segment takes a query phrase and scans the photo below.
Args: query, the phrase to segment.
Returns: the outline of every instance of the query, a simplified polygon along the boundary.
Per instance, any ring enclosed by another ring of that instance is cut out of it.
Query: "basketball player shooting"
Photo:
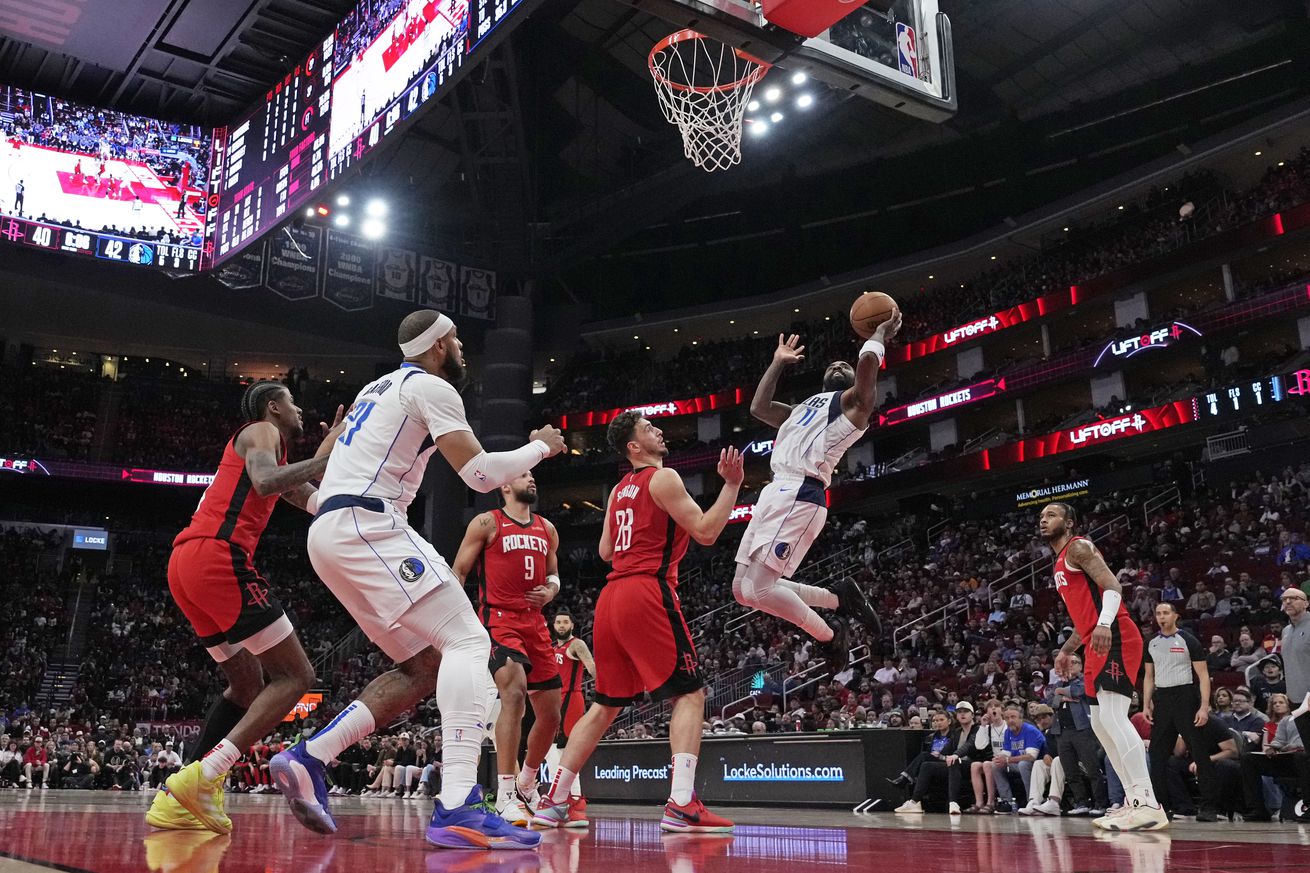
[[[771,459],[772,481],[763,489],[737,553],[733,592],[737,602],[789,621],[825,645],[824,656],[835,670],[845,666],[850,651],[846,640],[814,608],[836,610],[840,616],[861,620],[876,639],[881,635],[881,623],[864,594],[854,582],[845,578],[828,590],[790,580],[827,521],[825,490],[830,486],[833,471],[849,447],[864,434],[875,408],[878,375],[888,342],[901,327],[900,309],[894,309],[862,346],[855,367],[844,361],[832,362],[823,373],[823,391],[794,406],[773,400],[780,376],[786,367],[804,360],[798,336],[780,337],[777,349],[756,390],[750,409],[755,418],[778,428]]]
[[[561,713],[561,680],[542,608],[559,594],[558,555],[559,536],[553,524],[532,511],[538,496],[534,477],[528,472],[499,488],[505,506],[477,516],[469,525],[452,568],[462,582],[472,573],[479,583],[479,615],[491,638],[490,670],[499,691],[501,709],[494,728],[498,777],[496,811],[507,822],[525,828],[531,821],[531,809],[537,801],[537,775],[557,731]],[[516,766],[526,705],[530,699],[535,714],[521,770]]]
[[[1056,502],[1043,507],[1039,517],[1040,535],[1055,553],[1054,583],[1073,621],[1074,630],[1058,652],[1054,665],[1057,674],[1067,679],[1072,675],[1070,660],[1074,652],[1086,641],[1085,682],[1091,709],[1091,725],[1116,773],[1121,775],[1128,799],[1122,808],[1092,822],[1096,828],[1113,831],[1157,830],[1168,826],[1168,818],[1154,796],[1144,745],[1129,719],[1129,707],[1143,664],[1143,638],[1122,603],[1122,587],[1090,539],[1075,535],[1077,516],[1071,504]]]
[[[457,387],[467,374],[461,343],[452,319],[429,309],[407,315],[397,333],[403,364],[364,388],[353,402],[323,478],[317,515],[308,535],[308,552],[317,575],[396,668],[376,678],[322,730],[272,759],[270,770],[300,823],[320,833],[335,833],[337,824],[328,809],[325,765],[379,726],[385,726],[434,691],[441,720],[442,787],[425,837],[432,846],[457,849],[532,849],[540,842],[539,835],[511,825],[482,807],[477,768],[492,695],[487,666],[492,646],[457,578],[443,557],[408,522],[407,511],[434,453],[439,453],[469,487],[486,494],[565,449],[562,433],[549,425],[530,434],[528,443],[512,451],[487,453],[473,434]]]

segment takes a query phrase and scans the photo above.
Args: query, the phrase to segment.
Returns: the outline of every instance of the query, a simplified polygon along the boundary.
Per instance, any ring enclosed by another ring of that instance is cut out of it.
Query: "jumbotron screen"
[[[207,189],[212,169],[211,131],[197,126],[178,124],[86,106],[27,90],[0,85],[0,241],[118,261],[122,263],[184,271],[199,271],[209,237]]]
[[[267,93],[262,105],[226,131],[218,131],[220,151],[224,154],[215,222],[215,263],[222,262],[275,226],[293,211],[310,203],[315,192],[368,154],[401,122],[434,96],[477,48],[479,44],[522,0],[363,0],[302,64]]]

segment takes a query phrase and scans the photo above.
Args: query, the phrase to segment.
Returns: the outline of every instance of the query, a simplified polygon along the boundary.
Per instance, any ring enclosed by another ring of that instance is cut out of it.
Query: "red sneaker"
[[[589,827],[589,821],[586,814],[587,801],[584,797],[571,798],[568,804],[568,817],[564,827],[567,828],[585,828]]]
[[[709,811],[694,793],[691,800],[686,806],[680,806],[669,800],[666,804],[660,826],[662,831],[688,833],[729,833],[733,831],[734,823]]]

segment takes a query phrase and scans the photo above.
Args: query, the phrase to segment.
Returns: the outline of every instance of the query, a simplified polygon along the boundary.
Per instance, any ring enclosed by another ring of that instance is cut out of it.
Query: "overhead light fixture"
[[[306,218],[313,218],[316,213],[313,207],[308,207],[306,210]]]
[[[785,116],[780,112],[775,112],[770,116],[770,120],[775,123],[781,122]]]
[[[320,204],[316,209],[317,214],[321,216],[326,216],[330,213],[330,209],[325,205]]]
[[[997,256],[993,255],[991,257],[990,255],[990,260],[995,261],[997,258]]]
[[[767,133],[769,125],[766,122],[758,121],[751,125],[751,133],[756,136],[761,136]]]
[[[802,94],[797,100],[797,106],[802,109],[811,107],[814,102],[813,96],[809,94]]]
[[[349,205],[351,201],[348,195],[343,194],[338,196],[336,202],[338,206],[345,207]]]
[[[365,219],[361,227],[361,232],[365,238],[373,240],[381,239],[386,234],[386,226],[378,217],[370,217]]]
[[[929,274],[928,279],[930,280],[932,280],[936,277],[932,274]]]
[[[345,214],[339,214],[334,218],[334,223],[339,227],[347,227],[350,222],[349,216]]]
[[[379,218],[386,215],[389,208],[387,203],[383,200],[375,198],[368,202],[365,209],[367,215]]]
[[[782,90],[777,87],[769,87],[764,94],[765,100],[769,102],[778,102],[782,96]]]
[[[1257,150],[1254,152],[1254,156],[1259,157],[1263,154],[1262,150]]]
[[[1125,207],[1124,205],[1120,205],[1116,208],[1121,211],[1125,209]]]
[[[751,100],[747,105],[747,109],[751,112],[755,112],[759,110],[761,105],[758,100]]]
[[[798,72],[792,75],[791,81],[795,85],[803,85],[807,80],[807,75],[803,72]]]

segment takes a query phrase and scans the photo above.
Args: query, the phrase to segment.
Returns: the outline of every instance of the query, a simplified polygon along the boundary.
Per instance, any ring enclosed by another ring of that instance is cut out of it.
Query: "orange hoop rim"
[[[648,67],[656,82],[676,91],[702,94],[725,93],[758,83],[771,68],[771,64],[739,49],[731,48],[740,59],[757,66],[744,76],[731,81],[710,86],[696,86],[672,81],[666,77],[656,63],[655,56],[676,44],[685,41],[711,39],[706,35],[691,29],[684,29],[671,34],[657,42],[648,54]]]

